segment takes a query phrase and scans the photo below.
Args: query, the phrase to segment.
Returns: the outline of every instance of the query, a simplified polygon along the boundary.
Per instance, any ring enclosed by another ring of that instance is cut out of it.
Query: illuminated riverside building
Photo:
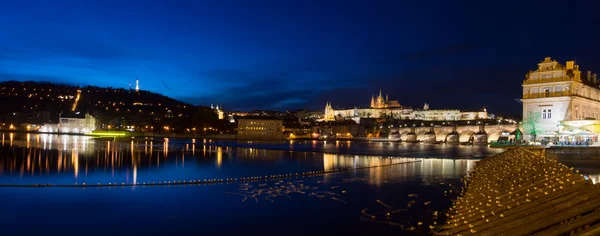
[[[523,89],[523,126],[525,139],[532,140],[535,133],[535,138],[559,141],[588,141],[597,142],[597,136],[600,114],[600,90],[597,75],[590,72],[582,73],[575,61],[568,61],[563,65],[547,56],[538,66],[536,70],[528,72],[522,85]]]
[[[262,117],[244,117],[238,119],[238,138],[260,138],[275,139],[279,139],[283,138],[283,121],[279,119]]]
[[[79,133],[86,134],[90,133],[96,129],[96,118],[88,113],[83,114],[79,112],[70,112],[66,113],[61,113],[59,119],[59,124],[46,124],[39,130],[42,132],[49,132],[72,133]]]
[[[485,108],[479,111],[463,111],[456,109],[443,109],[433,110],[429,109],[429,105],[426,102],[422,110],[413,110],[413,108],[407,106],[403,106],[396,100],[389,100],[387,95],[384,97],[380,90],[379,96],[371,98],[370,107],[366,108],[361,108],[357,107],[345,109],[334,109],[330,102],[327,102],[325,107],[324,118],[325,121],[332,121],[338,119],[352,119],[359,123],[360,118],[380,118],[385,116],[397,119],[424,120],[429,121],[437,120],[448,121],[466,120],[487,119],[491,117]]]

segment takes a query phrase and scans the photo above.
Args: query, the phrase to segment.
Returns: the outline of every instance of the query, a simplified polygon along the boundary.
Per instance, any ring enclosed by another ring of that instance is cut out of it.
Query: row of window
[[[276,128],[272,127],[259,127],[245,126],[245,129],[248,130],[273,130]]]
[[[529,94],[530,90],[532,94],[543,93],[545,97],[550,97],[552,92],[556,92],[569,91],[569,86],[555,86],[554,88],[552,87],[535,88],[527,89],[524,90],[524,94]],[[596,100],[600,100],[600,92],[595,89],[586,88],[582,89],[574,89],[571,93],[588,98]]]
[[[272,122],[256,121],[252,121],[248,122],[245,122],[251,125],[255,125],[268,126],[278,125],[282,123],[280,122]]]
[[[593,109],[585,108],[579,109],[579,106],[575,106],[574,113],[574,119],[584,119],[589,118],[600,119],[600,112],[598,108]]]
[[[552,87],[536,88],[531,88],[531,93],[534,94],[540,92],[548,93],[553,91],[556,92],[565,91],[569,91],[569,86],[555,86],[554,89]],[[523,93],[527,94],[529,93],[529,89],[525,89]]]
[[[279,132],[247,132],[241,131],[240,130],[239,135],[253,135],[251,136],[258,135],[280,135],[283,133]]]
[[[563,73],[555,73],[551,74],[542,74],[541,77],[543,79],[555,78],[559,78],[564,77]],[[536,74],[532,75],[531,74],[531,79],[536,79],[540,78],[540,76]]]

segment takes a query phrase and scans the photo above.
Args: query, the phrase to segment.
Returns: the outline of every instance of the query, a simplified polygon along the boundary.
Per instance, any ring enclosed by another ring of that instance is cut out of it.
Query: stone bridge
[[[416,141],[433,141],[434,136],[436,142],[444,142],[447,138],[452,139],[458,138],[458,142],[468,142],[470,138],[480,131],[480,125],[467,125],[465,126],[451,126],[421,127],[404,127],[391,129],[391,133],[398,131],[401,141],[413,141],[414,135],[416,135]],[[517,127],[513,124],[501,124],[499,125],[486,125],[482,127],[487,135],[487,141],[497,141],[502,132],[513,132]],[[414,134],[410,134],[413,128],[414,128]],[[456,127],[456,133],[452,132]],[[430,132],[433,127],[433,134]]]

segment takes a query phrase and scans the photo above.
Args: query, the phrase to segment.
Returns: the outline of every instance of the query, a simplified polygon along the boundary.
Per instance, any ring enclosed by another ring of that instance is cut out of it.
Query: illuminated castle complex
[[[388,95],[385,96],[385,101],[382,95],[382,91],[380,90],[379,96],[375,99],[374,95],[372,95],[370,106],[372,108],[400,108],[402,107],[397,100],[392,100],[391,102],[388,98]]]
[[[390,117],[396,119],[434,120],[466,120],[487,119],[488,115],[485,108],[479,111],[463,111],[456,109],[432,110],[429,109],[429,104],[425,104],[422,110],[413,110],[413,108],[407,106],[403,106],[396,100],[389,100],[388,96],[383,97],[381,89],[379,95],[376,97],[372,96],[370,104],[370,107],[366,108],[357,107],[344,109],[334,109],[329,101],[327,102],[325,107],[324,118],[325,121],[332,121],[338,119],[352,119],[357,121],[361,118],[375,118]]]

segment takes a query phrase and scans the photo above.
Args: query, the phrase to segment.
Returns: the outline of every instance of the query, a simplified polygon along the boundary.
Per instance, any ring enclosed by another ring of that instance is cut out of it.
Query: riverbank
[[[597,235],[600,231],[599,217],[600,195],[600,187],[570,168],[558,162],[524,149],[512,149],[479,162],[470,176],[464,179],[465,185],[462,195],[454,200],[453,207],[449,208],[449,219],[442,227],[441,235],[493,234],[522,235],[538,234],[543,235],[563,235],[576,232],[580,235]]]
[[[546,151],[546,155],[548,158],[555,159],[560,161],[565,160],[575,160],[600,161],[600,147],[595,146],[593,147],[572,147],[564,146],[558,147],[554,146],[547,149]]]

